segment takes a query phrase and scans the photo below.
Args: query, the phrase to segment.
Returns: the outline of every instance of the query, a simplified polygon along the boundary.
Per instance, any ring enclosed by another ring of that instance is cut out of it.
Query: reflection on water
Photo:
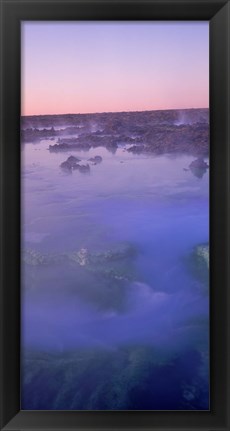
[[[38,144],[25,144],[22,151],[22,252],[27,255],[22,268],[22,409],[209,409],[208,370],[208,281],[196,276],[189,263],[195,246],[208,242],[209,219],[208,172],[196,176],[188,167],[194,158],[190,156],[163,156],[131,155],[121,146],[114,154],[101,147],[87,151],[56,153],[48,152],[50,142],[46,140]],[[85,175],[76,169],[69,175],[58,167],[71,155],[81,159],[82,164],[90,163],[90,174]],[[99,164],[93,164],[87,160],[98,155],[104,160]]]

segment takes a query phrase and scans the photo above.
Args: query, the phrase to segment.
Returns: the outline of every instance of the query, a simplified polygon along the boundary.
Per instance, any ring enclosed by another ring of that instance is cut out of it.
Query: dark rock
[[[87,165],[79,165],[79,172],[84,173],[89,173],[90,171],[90,167],[87,163]]]
[[[70,155],[66,161],[67,162],[72,166],[70,167],[74,167],[74,166],[76,163],[82,161],[76,157],[71,155],[71,157]]]
[[[36,143],[43,139],[50,139],[56,137],[60,140],[54,145],[50,145],[49,152],[59,152],[79,150],[87,151],[91,148],[104,147],[111,153],[115,153],[119,145],[131,144],[132,146],[128,151],[135,154],[147,153],[148,154],[189,154],[195,157],[208,157],[209,153],[209,113],[208,109],[188,109],[184,110],[161,110],[155,111],[133,112],[102,113],[94,114],[74,114],[43,116],[34,116],[22,117],[21,143],[30,142]],[[192,169],[204,169],[206,166],[192,166]],[[95,124],[98,129],[93,133],[91,125]]]
[[[61,163],[60,167],[64,170],[67,171],[71,172],[73,168],[75,168],[77,165],[78,167],[77,162],[78,162],[81,160],[77,158],[71,155],[72,156],[69,156],[67,160]]]
[[[90,168],[89,164],[85,165],[83,165],[75,164],[73,167],[74,170],[79,170],[79,172],[84,173],[88,173],[90,172]]]
[[[62,162],[60,166],[62,170],[63,170],[70,173],[71,171],[72,173],[72,168],[71,164],[67,161],[63,161],[65,162]]]
[[[143,147],[141,146],[134,145],[128,149],[126,150],[129,152],[131,152],[135,154],[141,154],[143,151]]]
[[[97,164],[102,162],[102,157],[97,155],[98,156],[93,157],[87,160],[90,161],[94,164]]]
[[[49,145],[49,151],[52,152],[58,152],[69,151],[71,149],[70,145],[69,145],[66,143],[61,143],[59,144]]]
[[[115,143],[107,143],[105,147],[110,153],[115,154],[118,148],[117,144]]]
[[[189,166],[190,168],[194,168],[205,169],[209,168],[208,164],[204,161],[202,157],[197,158],[196,160],[192,161],[190,165]]]
[[[203,160],[204,159],[200,157],[190,163],[189,167],[194,176],[195,176],[198,178],[202,178],[206,171],[209,167],[207,163]]]

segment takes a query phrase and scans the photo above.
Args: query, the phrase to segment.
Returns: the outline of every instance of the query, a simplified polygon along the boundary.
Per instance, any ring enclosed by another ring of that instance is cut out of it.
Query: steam
[[[112,311],[108,312],[99,310],[87,304],[72,296],[71,300],[63,295],[55,295],[56,297],[38,294],[37,300],[32,303],[25,301],[24,310],[23,332],[25,345],[40,347],[45,350],[61,351],[72,348],[88,346],[103,346],[108,349],[115,348],[127,343],[146,342],[162,348],[179,348],[190,343],[192,348],[196,338],[194,334],[197,330],[202,331],[197,324],[201,316],[204,317],[208,312],[207,302],[205,297],[198,294],[178,291],[170,294],[154,290],[150,285],[140,282],[131,283],[128,293],[128,308],[124,313]]]
[[[178,111],[178,118],[174,123],[174,125],[178,126],[185,125],[192,125],[198,123],[208,123],[208,110],[201,110],[203,111],[197,110],[180,110],[182,111]]]
[[[99,126],[99,124],[95,122],[91,122],[90,121],[89,126],[90,133],[101,132],[104,130]]]

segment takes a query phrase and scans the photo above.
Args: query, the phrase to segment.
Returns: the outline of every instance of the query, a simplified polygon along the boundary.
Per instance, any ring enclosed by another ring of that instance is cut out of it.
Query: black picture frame
[[[212,430],[225,431],[230,430],[230,335],[229,219],[230,199],[229,176],[230,160],[229,156],[230,104],[230,54],[229,50],[230,14],[230,0],[123,0],[115,1],[85,0],[81,1],[73,0],[1,0],[1,156],[1,268],[1,310],[0,314],[1,326],[1,386],[1,430],[9,431],[22,430],[125,430],[129,429],[140,430]],[[210,325],[211,343],[210,347],[211,365],[211,404],[210,411],[84,411],[20,411],[20,22],[25,20],[192,20],[208,20],[210,24],[210,261]]]

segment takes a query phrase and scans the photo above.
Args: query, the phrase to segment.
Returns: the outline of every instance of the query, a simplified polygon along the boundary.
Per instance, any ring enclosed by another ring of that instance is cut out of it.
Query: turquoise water
[[[88,269],[87,265],[70,264],[64,260],[57,264],[34,266],[22,265],[22,409],[129,409],[198,410],[209,409],[209,361],[208,348],[209,307],[208,280],[199,276],[191,264],[194,247],[209,240],[209,182],[208,171],[199,179],[187,168],[194,158],[186,155],[174,156],[131,155],[122,146],[114,154],[101,147],[86,152],[50,153],[47,148],[52,142],[47,140],[37,144],[25,144],[22,150],[22,247],[44,254],[64,256],[84,250],[91,255],[127,248],[128,252],[123,258]],[[91,156],[102,155],[102,164],[91,165],[89,175],[74,171],[70,174],[63,172],[58,166],[72,154],[81,159],[84,165]]]

